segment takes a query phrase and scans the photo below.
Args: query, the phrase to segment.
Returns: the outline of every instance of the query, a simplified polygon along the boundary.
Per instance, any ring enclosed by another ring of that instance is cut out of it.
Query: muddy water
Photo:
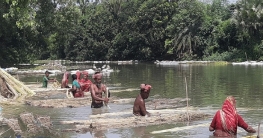
[[[190,99],[189,104],[192,106],[198,107],[202,110],[212,115],[220,108],[223,101],[228,95],[232,95],[236,97],[237,101],[238,112],[242,115],[247,123],[257,129],[257,125],[263,118],[262,114],[263,110],[262,106],[263,102],[262,89],[263,91],[263,66],[225,65],[187,65],[165,66],[158,66],[154,64],[144,63],[138,63],[140,64],[124,65],[111,64],[112,69],[119,70],[119,72],[107,73],[103,81],[115,91],[112,95],[124,98],[135,98],[138,93],[137,89],[140,83],[150,83],[153,87],[148,101],[158,98],[186,98],[186,82],[187,84],[187,91]],[[109,137],[116,138],[114,137],[132,138],[137,137],[148,138],[153,137],[157,138],[166,137],[178,137],[211,138],[212,133],[208,131],[208,125],[212,118],[208,118],[203,120],[187,123],[188,122],[182,123],[142,127],[137,128],[115,129],[110,129],[92,133],[86,133],[82,134],[73,132],[69,133],[63,133],[63,137]],[[55,128],[59,129],[61,127],[58,122],[65,120],[80,120],[88,119],[89,114],[94,114],[119,111],[130,110],[132,111],[132,102],[130,103],[111,103],[110,105],[111,109],[106,108],[90,110],[92,109],[89,107],[67,108],[45,108],[33,107],[24,105],[12,107],[13,106],[4,106],[3,113],[6,116],[15,116],[20,113],[26,111],[36,114],[47,115],[51,116]],[[34,82],[38,82],[42,80],[42,76],[33,75],[31,76],[19,76],[20,80],[27,83]],[[157,134],[153,134],[150,132],[177,127],[193,126],[200,125],[202,126],[188,128],[176,131]],[[239,127],[237,138],[248,135]],[[58,80],[62,78],[62,75],[57,75],[55,76]],[[8,132],[3,135],[8,136],[12,135],[12,132]],[[96,64],[97,68],[104,64]],[[54,136],[46,134],[47,137],[54,137]]]

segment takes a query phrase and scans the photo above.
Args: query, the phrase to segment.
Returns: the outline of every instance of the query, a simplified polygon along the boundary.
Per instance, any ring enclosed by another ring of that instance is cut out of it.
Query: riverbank
[[[85,70],[89,72],[89,74],[93,74],[95,71],[108,72],[106,73],[113,72],[117,72],[121,71],[117,69],[111,69],[103,70],[103,67],[96,67],[96,64],[102,65],[101,64],[107,65],[110,64],[124,65],[129,64],[127,65],[132,65],[140,63],[141,61],[134,60],[126,61],[77,61],[55,60],[50,60],[44,61],[46,60],[42,61],[37,61],[36,64],[19,64],[15,66],[23,67],[21,68],[13,67],[5,68],[3,69],[13,75],[17,75],[40,74],[42,75],[47,70],[52,73],[50,74],[53,75],[57,75],[62,74],[66,71],[71,71],[71,74],[74,73],[79,70]],[[158,66],[173,66],[184,65],[182,66],[189,65],[211,65],[222,66],[230,64],[232,65],[257,66],[261,66],[263,65],[263,61],[252,61],[238,62],[216,61],[161,61],[155,60],[157,61],[152,62]],[[32,68],[26,69],[22,66],[33,66],[31,67]]]

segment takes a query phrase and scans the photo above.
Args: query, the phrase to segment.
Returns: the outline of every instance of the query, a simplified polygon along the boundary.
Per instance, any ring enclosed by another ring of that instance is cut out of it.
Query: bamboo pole
[[[105,98],[109,98],[109,88],[107,86],[105,94]],[[110,110],[110,105],[109,107],[108,103],[104,102],[105,106],[109,108]]]
[[[188,123],[190,119],[190,117],[189,119],[188,108],[188,94],[187,83],[186,76],[185,78],[185,82],[186,88],[186,93],[187,105],[187,109],[186,113],[187,111]]]
[[[259,122],[258,129],[257,138],[260,138],[260,124]]]

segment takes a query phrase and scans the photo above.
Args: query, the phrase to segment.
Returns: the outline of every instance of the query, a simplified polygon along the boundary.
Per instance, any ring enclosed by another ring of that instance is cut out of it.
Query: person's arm
[[[48,83],[49,79],[49,78],[45,76],[44,75],[43,81],[47,81]]]
[[[79,84],[81,89],[84,85],[84,83],[80,80],[81,81],[77,81]]]
[[[85,86],[82,86],[82,89],[84,87],[86,89],[83,89],[83,92],[88,92],[89,90],[89,88]]]
[[[215,130],[216,122],[216,121],[218,114],[219,111],[217,111],[213,118],[213,119],[209,127],[209,131],[214,131]]]
[[[56,78],[48,78],[48,81],[51,82],[55,82],[56,80]]]
[[[109,100],[108,98],[101,98],[97,96],[96,97],[94,85],[91,85],[91,94],[92,98],[98,101],[103,101],[107,103]]]
[[[85,84],[84,88],[85,87],[86,88],[82,91],[86,92],[90,91],[92,83],[90,80],[86,83]]]
[[[248,125],[239,114],[237,114],[238,120],[238,126],[242,128],[248,132],[251,133],[256,133],[256,130],[254,129],[250,126],[248,126]]]
[[[80,84],[78,82],[74,80],[72,83],[72,88],[68,90],[70,91],[74,92],[72,91],[77,91],[78,87],[76,87]]]
[[[144,115],[150,116],[150,113],[146,111],[145,103],[144,100],[141,100],[139,106],[141,115],[144,116],[146,116]]]
[[[102,90],[104,93],[105,95],[107,90],[106,87],[107,89],[106,85],[103,84]]]
[[[107,91],[107,86],[105,85],[103,85],[103,91],[105,95]],[[108,89],[108,99],[110,96],[110,91]]]
[[[76,91],[77,89],[77,87],[73,84],[71,89],[68,90],[70,91],[73,92],[71,91]]]

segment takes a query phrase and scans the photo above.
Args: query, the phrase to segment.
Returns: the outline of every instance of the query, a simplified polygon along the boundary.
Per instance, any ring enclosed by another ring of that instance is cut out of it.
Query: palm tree
[[[168,26],[166,30],[170,31],[170,33],[172,37],[170,42],[166,41],[170,44],[166,44],[168,45],[168,51],[173,51],[173,53],[177,55],[179,59],[183,58],[182,54],[187,55],[185,56],[193,57],[196,51],[196,49],[200,44],[198,33],[199,28],[200,28],[203,21],[202,14],[203,14],[202,9],[198,1],[191,2],[191,4],[190,5],[189,1],[186,0],[179,3],[178,14],[175,15],[173,19],[173,24],[169,26]]]
[[[244,30],[249,31],[249,32],[254,34],[255,32],[260,31],[260,28],[263,27],[263,4],[262,0],[242,0],[237,4],[237,8],[235,12],[234,11],[233,19],[235,19],[235,23],[239,26],[243,28]]]

